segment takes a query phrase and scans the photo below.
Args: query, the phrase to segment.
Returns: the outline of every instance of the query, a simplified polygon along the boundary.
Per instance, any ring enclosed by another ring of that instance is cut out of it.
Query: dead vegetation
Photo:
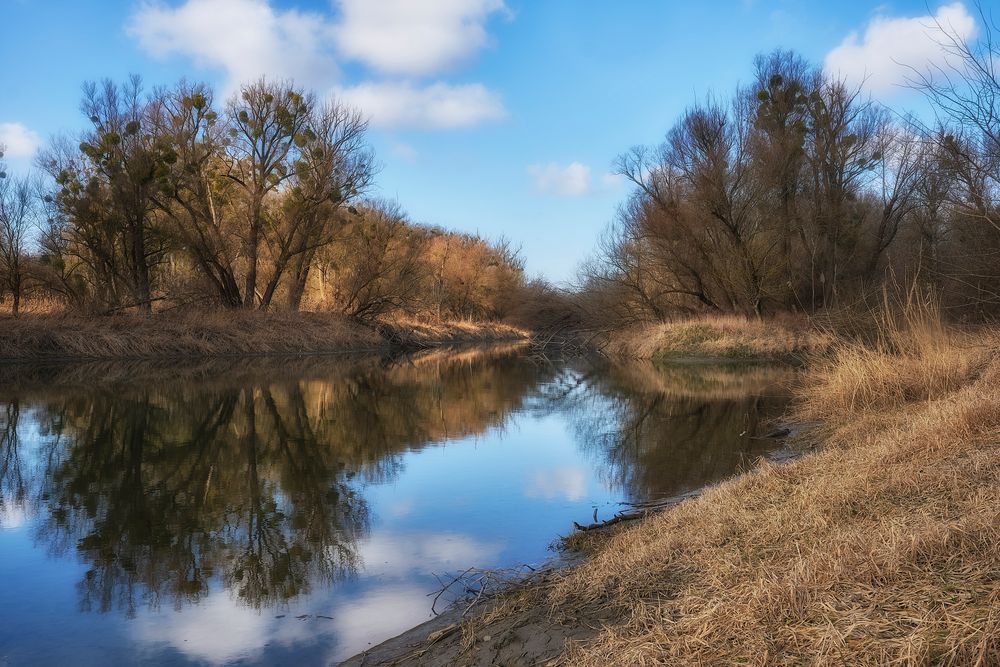
[[[281,314],[234,310],[230,311],[202,311],[145,316],[125,314],[102,317],[75,315],[28,315],[0,320],[0,360],[81,359],[125,359],[273,354],[301,354],[375,350],[394,346],[411,347],[430,347],[441,344],[513,340],[525,337],[521,330],[494,323],[445,322],[425,324],[414,321],[398,321],[372,328],[337,313],[286,312]]]
[[[387,339],[403,347],[417,349],[437,346],[443,343],[455,344],[489,342],[505,342],[521,340],[527,340],[529,333],[519,328],[499,322],[464,320],[440,321],[404,318],[378,322],[377,328],[380,334]]]
[[[801,448],[821,445],[816,452],[783,465],[763,461],[749,473],[707,489],[704,494],[644,520],[608,531],[585,531],[575,542],[590,559],[537,585],[519,587],[462,626],[461,640],[443,640],[423,657],[464,665],[508,664],[496,656],[527,664],[590,666],[675,664],[822,665],[987,665],[1000,663],[1000,451],[1000,335],[994,330],[960,331],[943,326],[933,307],[911,305],[902,316],[882,317],[873,341],[835,343],[830,357],[811,366],[800,384],[795,418],[818,423],[798,437]],[[557,653],[549,641],[538,647],[539,635],[564,644]]]
[[[702,496],[618,534],[545,597],[554,614],[586,616],[614,608],[618,616],[594,638],[571,645],[562,659],[572,665],[639,664],[995,664],[1000,658],[1000,490],[1000,452],[996,444],[1000,429],[1000,338],[993,332],[973,334],[948,331],[926,310],[902,321],[885,319],[876,344],[838,343],[834,358],[811,369],[803,386],[798,417],[822,423],[812,437],[824,440],[822,451],[787,465],[763,464],[750,474],[715,487]]]
[[[611,334],[604,351],[613,356],[662,361],[674,359],[697,358],[744,360],[784,360],[825,351],[833,344],[834,336],[814,326],[808,318],[787,316],[764,319],[730,315],[715,315],[648,325]]]

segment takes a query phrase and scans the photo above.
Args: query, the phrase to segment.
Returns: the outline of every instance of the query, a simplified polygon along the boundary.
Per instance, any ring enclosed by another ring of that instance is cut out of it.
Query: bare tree
[[[0,178],[0,277],[11,296],[11,312],[16,318],[20,313],[22,296],[27,268],[30,231],[37,226],[37,203],[35,190],[27,177],[19,178]]]
[[[223,151],[228,140],[225,126],[220,121],[214,108],[211,88],[200,84],[189,84],[182,81],[172,90],[157,93],[152,116],[161,140],[169,149],[169,160],[164,161],[161,187],[156,200],[169,232],[190,255],[199,271],[211,285],[220,302],[227,307],[242,307],[243,295],[239,282],[238,263],[241,247],[232,204],[238,186],[225,176],[227,167]]]
[[[873,195],[875,199],[875,217],[877,221],[872,230],[872,246],[864,273],[869,279],[873,278],[879,262],[899,234],[904,225],[911,220],[919,204],[919,193],[918,182],[927,166],[927,147],[920,138],[899,127],[886,123],[879,128],[876,140]]]
[[[282,276],[291,269],[288,304],[293,310],[299,307],[316,251],[335,240],[340,216],[336,215],[339,208],[363,194],[372,184],[377,169],[372,151],[367,143],[368,122],[359,111],[337,100],[332,99],[313,111],[307,127],[307,138],[303,143],[301,154],[295,165],[295,173],[282,202],[282,212],[277,223],[267,234],[272,261],[271,274],[262,298],[262,307],[269,305]]]
[[[755,75],[750,102],[755,124],[751,144],[757,169],[767,193],[768,203],[777,219],[776,233],[779,241],[780,253],[779,260],[786,281],[783,299],[785,307],[794,307],[799,300],[795,292],[796,273],[801,267],[795,266],[794,245],[803,235],[799,199],[802,193],[806,141],[810,126],[808,95],[820,86],[821,74],[798,54],[790,51],[777,50],[765,55],[758,55],[754,60]]]
[[[243,224],[242,255],[246,265],[243,292],[243,306],[249,309],[262,304],[257,291],[260,248],[268,226],[275,225],[274,212],[268,210],[266,199],[296,174],[294,165],[300,150],[316,137],[309,125],[314,99],[290,83],[261,80],[243,87],[230,102],[226,112],[229,137],[228,168],[225,175],[239,186],[242,192]]]
[[[345,234],[322,256],[328,275],[336,276],[337,307],[347,315],[363,320],[371,320],[394,311],[404,311],[414,305],[424,288],[428,270],[423,260],[429,238],[422,230],[416,230],[406,217],[398,203],[384,200],[371,200],[363,204],[358,214],[345,224]]]
[[[941,62],[927,65],[925,69],[910,68],[910,85],[923,93],[936,111],[939,123],[946,131],[927,134],[938,139],[952,158],[959,181],[965,186],[965,213],[975,217],[1000,230],[1000,215],[995,204],[1000,197],[1000,45],[996,41],[1000,27],[981,2],[978,6],[983,32],[974,40],[969,40],[950,26],[937,21],[933,27],[934,34],[947,55]]]
[[[146,108],[141,79],[135,75],[120,87],[107,79],[99,85],[92,82],[85,84],[81,108],[92,124],[92,130],[86,133],[79,147],[89,161],[90,169],[99,177],[109,208],[105,211],[110,223],[120,229],[120,250],[125,277],[134,303],[121,305],[134,305],[147,312],[151,310],[152,296],[151,267],[166,250],[152,228],[153,194],[158,185],[156,177],[159,157],[154,135],[147,126]]]
[[[11,294],[12,304],[12,313],[16,318],[19,314],[24,284],[29,247],[29,235],[31,230],[37,223],[37,206],[35,192],[27,177],[12,177],[4,172],[0,163],[0,279]],[[0,159],[4,153],[0,148]]]

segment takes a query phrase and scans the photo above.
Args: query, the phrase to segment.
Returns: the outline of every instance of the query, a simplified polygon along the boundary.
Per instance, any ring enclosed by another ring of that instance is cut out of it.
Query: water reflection
[[[153,662],[181,662],[177,652],[194,662],[267,661],[276,640],[291,657],[321,648],[323,657],[342,656],[426,618],[434,573],[544,559],[544,545],[575,520],[587,520],[594,508],[680,492],[730,475],[762,452],[766,442],[752,438],[782,406],[787,369],[697,367],[662,369],[587,363],[537,364],[515,347],[482,352],[440,353],[400,361],[311,359],[206,362],[180,371],[167,363],[6,369],[0,425],[0,536],[30,530],[34,552],[27,559],[47,571],[81,569],[76,586],[77,610],[115,615],[133,626],[117,640],[127,655],[133,642],[174,647],[146,657]],[[0,629],[0,653],[40,658],[26,639]],[[330,619],[323,627],[290,626],[285,619],[293,602],[310,611],[296,618]],[[8,590],[0,600],[8,611],[29,602]],[[56,623],[73,624],[77,611],[62,611]]]
[[[697,364],[660,367],[642,364],[622,365],[603,364],[561,374],[558,380],[543,387],[534,409],[545,412],[557,408],[566,411],[580,447],[608,486],[619,489],[629,500],[638,501],[674,496],[723,478],[746,468],[775,444],[759,437],[768,423],[779,417],[787,402],[788,386],[795,371],[787,367],[752,365],[711,365]],[[559,487],[572,494],[578,473],[565,468],[538,483],[551,492]]]
[[[15,399],[7,403],[0,412],[0,526],[15,527],[20,526],[25,517],[25,509],[28,498],[28,482],[26,468],[25,455],[19,434],[21,419],[21,402]]]

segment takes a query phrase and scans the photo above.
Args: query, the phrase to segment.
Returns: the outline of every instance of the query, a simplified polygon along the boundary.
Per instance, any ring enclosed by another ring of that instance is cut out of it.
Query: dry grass
[[[491,342],[503,342],[527,340],[529,333],[516,327],[497,322],[480,322],[469,320],[432,321],[416,319],[396,319],[381,323],[380,330],[389,338],[405,346],[415,348],[428,347],[443,344],[453,344]]]
[[[389,346],[391,342],[374,330],[342,316],[330,313],[264,313],[237,311],[204,311],[147,316],[123,315],[96,317],[65,315],[26,315],[19,318],[0,318],[0,360],[81,359],[133,359],[260,354],[297,354],[371,350]],[[390,325],[399,337],[411,337],[420,342],[419,347],[458,342],[487,342],[524,336],[520,332],[501,325],[461,323],[428,324],[397,322]]]
[[[57,299],[44,297],[32,294],[34,295],[24,295],[20,304],[20,315],[40,314],[51,315],[65,312],[66,304]],[[5,294],[0,303],[0,316],[10,316],[12,313],[12,302],[10,294]]]
[[[606,350],[614,356],[643,359],[662,360],[686,358],[747,359],[777,360],[823,351],[833,343],[834,336],[812,327],[808,319],[789,316],[764,319],[747,318],[733,315],[721,315],[650,325],[612,334]]]
[[[905,304],[899,308],[885,308],[876,318],[867,342],[863,344],[842,338],[833,345],[834,355],[826,360],[816,360],[812,376],[813,384],[803,396],[800,414],[804,419],[832,421],[845,412],[863,412],[892,408],[915,400],[927,400],[944,395],[966,385],[977,377],[991,360],[988,352],[996,342],[994,336],[979,331],[971,333],[944,326],[935,302]]]
[[[751,473],[712,488],[706,494],[612,537],[588,563],[574,570],[546,599],[559,616],[587,618],[615,609],[618,618],[592,639],[570,646],[562,662],[575,665],[730,664],[815,664],[1000,665],[1000,499],[1000,336],[994,333],[958,334],[943,329],[931,317],[901,326],[883,326],[879,344],[869,347],[839,343],[834,360],[811,369],[802,389],[801,417],[821,420],[822,450],[786,465],[763,464]]]

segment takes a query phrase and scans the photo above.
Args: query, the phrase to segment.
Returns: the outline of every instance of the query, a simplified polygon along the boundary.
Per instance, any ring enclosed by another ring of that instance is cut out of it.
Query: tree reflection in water
[[[0,520],[15,507],[35,506],[37,538],[55,554],[75,553],[87,568],[78,590],[82,609],[137,614],[141,609],[194,604],[220,588],[251,609],[273,608],[315,589],[352,577],[364,567],[359,548],[374,521],[366,499],[366,485],[392,481],[401,471],[405,453],[431,444],[502,428],[519,411],[530,417],[557,415],[568,422],[580,449],[608,487],[634,500],[670,495],[722,478],[747,464],[765,444],[750,437],[785,404],[781,387],[790,372],[784,369],[656,368],[588,363],[538,364],[514,347],[489,351],[436,353],[394,362],[305,359],[203,362],[182,372],[163,363],[39,368],[7,381],[10,398],[0,414]],[[29,420],[37,446],[26,455],[20,433]]]
[[[745,469],[775,444],[759,437],[782,412],[788,401],[788,388],[795,371],[785,366],[708,365],[699,364],[658,367],[644,363],[571,366],[551,382],[541,386],[534,406],[543,410],[562,409],[568,413],[579,443],[606,483],[634,501],[669,497],[709,484]]]
[[[0,413],[0,465],[0,527],[11,517],[24,511],[28,493],[24,456],[19,435],[19,430],[21,419],[21,405],[19,400],[12,400],[5,405]]]
[[[196,603],[218,582],[251,608],[272,607],[311,590],[351,576],[361,567],[356,542],[366,534],[371,516],[362,491],[366,481],[388,481],[398,470],[400,453],[444,438],[480,432],[505,420],[535,380],[538,371],[521,356],[506,350],[495,354],[416,359],[375,368],[342,362],[294,361],[280,368],[259,368],[264,380],[251,373],[239,383],[121,382],[88,391],[46,391],[35,416],[46,438],[39,503],[46,508],[37,533],[55,554],[73,549],[89,568],[79,587],[82,608],[106,611],[117,607],[133,615],[139,607]],[[17,433],[19,400],[9,402],[0,455],[0,500],[24,494]]]

